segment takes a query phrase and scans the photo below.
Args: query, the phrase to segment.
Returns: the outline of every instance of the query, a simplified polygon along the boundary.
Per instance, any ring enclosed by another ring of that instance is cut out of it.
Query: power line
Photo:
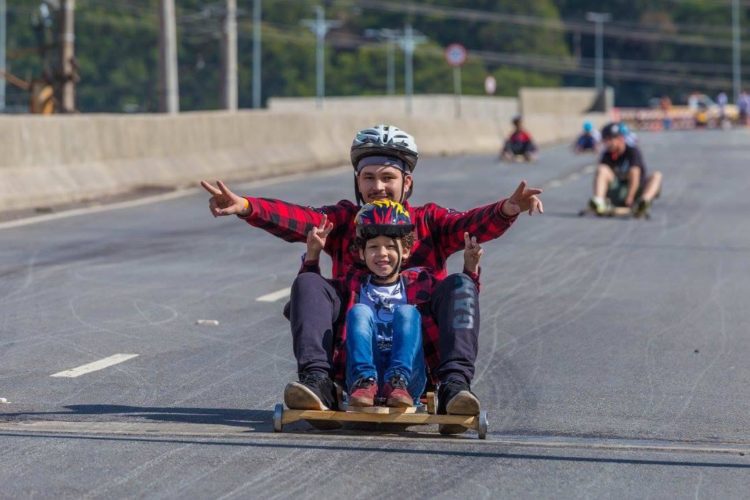
[[[500,13],[468,9],[418,4],[406,4],[385,0],[352,0],[358,6],[365,9],[377,10],[418,15],[438,16],[450,19],[458,19],[476,22],[493,22],[510,24],[584,33],[589,34],[595,34],[595,28],[588,23],[577,21],[553,19],[525,15]],[[711,47],[730,48],[732,44],[731,39],[708,39],[700,36],[675,34],[637,29],[612,23],[607,30],[606,37],[611,38],[620,38],[656,42],[668,42],[678,44]],[[744,48],[750,47],[745,43]]]

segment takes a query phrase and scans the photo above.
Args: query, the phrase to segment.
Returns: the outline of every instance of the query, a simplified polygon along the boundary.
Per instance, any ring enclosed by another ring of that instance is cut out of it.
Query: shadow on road
[[[273,412],[269,410],[205,408],[162,407],[144,407],[121,405],[98,405],[69,405],[64,407],[67,411],[0,413],[0,420],[13,421],[42,417],[63,417],[67,419],[74,417],[91,417],[105,415],[123,417],[117,421],[127,421],[131,419],[147,419],[161,422],[205,424],[235,426],[245,427],[253,432],[271,432]]]

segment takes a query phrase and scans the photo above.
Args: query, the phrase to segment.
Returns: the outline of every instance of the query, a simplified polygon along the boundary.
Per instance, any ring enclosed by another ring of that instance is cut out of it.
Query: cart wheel
[[[479,439],[486,439],[487,432],[488,428],[488,420],[486,411],[480,411],[480,413],[478,416],[478,435]]]
[[[274,432],[283,432],[282,416],[283,418],[283,404],[277,404],[274,409],[273,422],[273,428]]]
[[[431,391],[426,393],[425,401],[426,405],[426,409],[428,414],[436,414],[437,409],[436,402],[436,391]]]

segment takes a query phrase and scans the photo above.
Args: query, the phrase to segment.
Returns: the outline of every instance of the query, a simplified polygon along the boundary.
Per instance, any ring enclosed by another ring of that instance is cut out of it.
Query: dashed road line
[[[257,298],[256,301],[261,302],[275,302],[281,299],[289,296],[291,292],[291,288],[289,287],[262,296]]]
[[[139,356],[138,354],[115,354],[106,358],[71,369],[62,371],[51,375],[51,377],[68,378],[73,378],[118,364]]]

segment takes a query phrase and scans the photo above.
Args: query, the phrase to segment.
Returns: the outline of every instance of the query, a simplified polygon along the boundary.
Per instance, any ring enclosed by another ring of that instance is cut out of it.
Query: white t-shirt
[[[367,282],[363,285],[360,291],[359,303],[369,306],[374,312],[375,322],[377,330],[376,335],[377,345],[381,351],[390,351],[393,340],[393,317],[396,306],[407,303],[402,280],[392,285],[378,285],[374,283],[368,278]]]

